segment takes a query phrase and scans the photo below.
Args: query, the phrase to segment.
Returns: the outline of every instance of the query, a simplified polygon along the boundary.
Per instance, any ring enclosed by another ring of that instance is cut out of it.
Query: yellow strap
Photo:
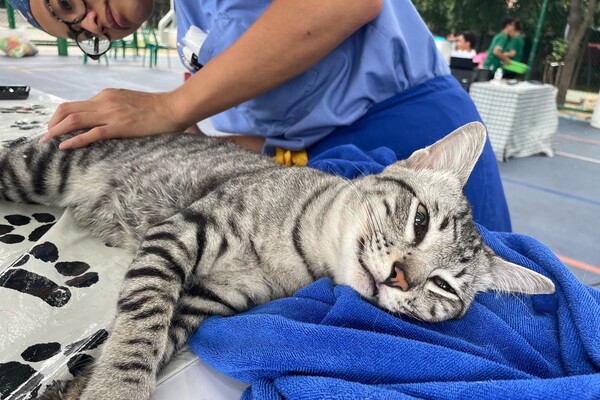
[[[279,164],[287,166],[304,166],[308,163],[308,158],[307,154],[305,150],[295,151],[288,150],[278,147],[277,146],[276,151],[275,159]]]

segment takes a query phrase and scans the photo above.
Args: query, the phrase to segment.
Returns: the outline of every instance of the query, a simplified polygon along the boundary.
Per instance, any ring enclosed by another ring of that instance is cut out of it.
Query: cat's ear
[[[416,169],[430,169],[448,171],[452,172],[459,178],[462,185],[465,185],[475,164],[480,156],[486,141],[486,130],[483,124],[479,122],[471,122],[457,129],[442,139],[427,147],[414,152],[407,160],[409,166]]]
[[[487,289],[504,292],[517,292],[527,294],[549,294],[554,293],[555,287],[552,281],[546,277],[533,271],[513,263],[507,261],[497,256],[494,256],[490,274],[491,286]]]

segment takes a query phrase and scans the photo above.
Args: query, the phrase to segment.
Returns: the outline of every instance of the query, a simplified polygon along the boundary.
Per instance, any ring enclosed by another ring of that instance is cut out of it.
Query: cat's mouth
[[[369,297],[376,297],[379,293],[379,286],[374,276],[371,272],[368,266],[362,258],[360,255],[358,258],[359,265],[364,272],[364,274],[369,281],[369,286],[371,290],[371,296]]]

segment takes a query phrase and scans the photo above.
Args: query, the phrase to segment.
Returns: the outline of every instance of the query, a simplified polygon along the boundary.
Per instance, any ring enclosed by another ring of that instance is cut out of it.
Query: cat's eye
[[[418,226],[426,225],[428,221],[428,214],[427,210],[424,205],[420,204],[419,203],[415,217],[415,225]]]
[[[457,295],[457,294],[453,288],[443,279],[438,276],[434,276],[436,277],[430,278],[430,279],[436,286],[445,291],[452,294]]]
[[[415,237],[414,244],[416,245],[420,243],[423,239],[426,233],[428,228],[429,218],[428,212],[425,206],[420,203],[417,208],[414,221],[414,229]]]

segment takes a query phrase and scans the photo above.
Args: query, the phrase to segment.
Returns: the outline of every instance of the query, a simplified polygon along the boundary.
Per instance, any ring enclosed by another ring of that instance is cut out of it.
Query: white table
[[[70,378],[66,363],[76,352],[97,357],[97,350],[69,351],[68,346],[110,326],[113,319],[119,288],[133,255],[125,250],[108,247],[76,226],[69,212],[37,205],[27,205],[0,201],[0,281],[12,280],[14,286],[15,276],[21,276],[19,280],[33,285],[36,276],[41,276],[68,290],[71,297],[59,306],[51,306],[38,297],[10,288],[0,286],[0,364],[17,363],[23,368],[31,368],[44,376],[33,376],[29,379],[30,387],[25,386],[8,399],[19,398],[21,394],[27,393],[39,383],[44,387],[54,379]],[[227,400],[239,398],[246,385],[217,372],[205,364],[188,349],[180,353],[166,368],[158,379],[158,386],[152,400],[189,399]],[[29,99],[16,101],[0,101],[0,142],[43,133],[51,116],[62,99],[32,89]],[[96,282],[78,287],[68,282],[77,276],[62,276],[54,266],[61,262],[85,262],[90,268],[75,275],[82,277],[86,274],[96,274]],[[60,352],[44,360],[25,359],[22,354],[30,345],[60,343]],[[27,255],[34,248],[51,243],[58,253],[55,260],[41,260]],[[33,232],[44,227],[50,228],[39,238]],[[15,216],[20,216],[27,222],[11,222]],[[0,391],[0,397],[4,398],[5,393]],[[5,235],[12,235],[11,241]]]
[[[547,84],[535,84],[527,82],[519,82],[515,84],[509,84],[505,81],[499,83],[491,82],[475,82],[470,86],[470,94],[487,128],[493,150],[498,161],[505,161],[511,157],[524,157],[542,153],[553,157],[553,141],[558,125],[558,115],[555,99],[555,87]]]

